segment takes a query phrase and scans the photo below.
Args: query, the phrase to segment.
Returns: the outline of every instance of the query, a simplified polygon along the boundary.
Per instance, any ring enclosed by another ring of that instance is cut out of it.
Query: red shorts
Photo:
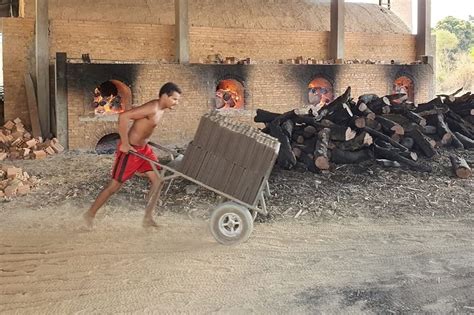
[[[119,149],[120,143],[119,141],[117,148],[115,159],[112,171],[112,178],[122,183],[129,179],[136,173],[144,173],[153,170],[151,164],[147,161],[135,155],[122,152]],[[132,146],[139,154],[143,155],[151,160],[158,161],[158,160],[151,147],[147,144],[144,146]]]

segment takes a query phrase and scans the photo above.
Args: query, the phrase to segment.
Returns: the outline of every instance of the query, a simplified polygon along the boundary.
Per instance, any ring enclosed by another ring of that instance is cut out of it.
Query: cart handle
[[[172,154],[174,156],[180,154],[177,151],[170,149],[159,144],[152,142],[148,142],[149,145],[155,148],[168,153]]]

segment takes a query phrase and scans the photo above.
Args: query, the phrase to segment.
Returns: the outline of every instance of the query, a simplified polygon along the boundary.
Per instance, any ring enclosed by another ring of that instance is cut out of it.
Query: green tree
[[[474,29],[474,17],[469,15],[469,20],[464,20],[460,19],[450,16],[449,16],[439,21],[436,25],[435,30],[445,30],[455,35],[459,40],[458,46],[457,48],[459,51],[468,52],[474,43],[474,34],[473,36]]]
[[[455,61],[456,49],[459,45],[459,41],[455,35],[446,30],[441,29],[435,32],[436,36],[436,55],[438,74],[441,75],[440,80],[444,75],[445,73],[453,70]]]

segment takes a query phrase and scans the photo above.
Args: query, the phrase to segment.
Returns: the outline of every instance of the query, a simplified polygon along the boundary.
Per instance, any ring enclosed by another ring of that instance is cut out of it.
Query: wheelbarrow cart
[[[253,229],[253,222],[258,213],[266,215],[267,211],[265,197],[270,195],[268,180],[279,150],[279,141],[265,134],[254,128],[239,123],[213,112],[205,115],[201,119],[193,140],[188,146],[180,162],[173,161],[168,164],[161,164],[133,151],[129,152],[150,162],[153,170],[164,182],[170,181],[167,191],[173,179],[181,177],[213,192],[221,196],[221,201],[213,210],[210,217],[210,230],[215,239],[220,243],[227,245],[231,245],[247,241]],[[172,151],[160,145],[148,143],[156,148],[172,155]]]

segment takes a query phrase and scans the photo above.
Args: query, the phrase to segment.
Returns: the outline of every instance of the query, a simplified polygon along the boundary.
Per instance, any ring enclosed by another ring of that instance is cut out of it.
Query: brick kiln
[[[163,0],[124,2],[119,6],[112,0],[101,1],[100,11],[94,3],[67,0],[59,2],[49,1],[47,29],[50,75],[52,118],[52,132],[70,149],[94,150],[102,147],[102,143],[116,139],[117,113],[156,97],[159,86],[168,81],[176,82],[184,91],[181,104],[176,110],[167,114],[152,139],[160,143],[182,145],[192,139],[201,116],[213,109],[251,125],[257,108],[280,112],[310,105],[323,105],[343,93],[348,85],[356,96],[370,92],[382,95],[406,91],[410,99],[416,102],[426,101],[434,94],[433,71],[429,63],[414,62],[419,59],[418,39],[395,13],[377,5],[345,3],[344,60],[335,61],[329,45],[335,34],[330,26],[331,8],[325,1],[286,0],[270,1],[262,0],[250,8],[242,1],[219,1],[218,7],[224,12],[232,12],[232,16],[217,19],[211,14],[218,5],[215,0],[195,1],[167,1]],[[5,120],[12,120],[18,117],[28,126],[29,116],[23,79],[25,73],[33,73],[39,57],[35,53],[35,0],[24,0],[19,18],[3,18],[5,98]]]

